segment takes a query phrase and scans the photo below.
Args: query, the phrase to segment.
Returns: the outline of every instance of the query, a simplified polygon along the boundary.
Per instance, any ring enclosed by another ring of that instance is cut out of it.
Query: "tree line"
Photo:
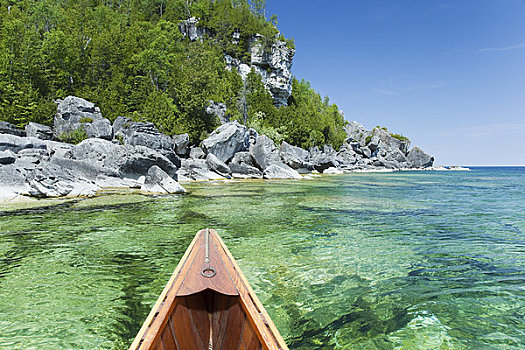
[[[304,147],[327,144],[339,147],[344,140],[343,119],[336,105],[323,98],[304,80],[293,79],[293,91],[287,106],[276,108],[270,94],[264,87],[259,76],[252,71],[244,83],[239,74],[226,70],[225,53],[244,62],[249,62],[249,41],[254,34],[262,34],[269,46],[276,39],[286,41],[290,47],[294,42],[282,37],[276,27],[276,16],[266,17],[264,0],[0,0],[0,119],[22,126],[31,121],[51,125],[56,106],[54,101],[72,94],[89,100],[100,106],[104,116],[112,121],[119,116],[154,122],[160,130],[168,134],[189,133],[192,143],[197,143],[216,127],[219,121],[205,112],[210,100],[225,103],[232,118],[256,128],[278,141],[284,141]],[[199,25],[206,28],[206,40],[192,42],[180,33],[179,22],[193,16],[199,18]],[[235,43],[231,41],[233,33],[238,33],[239,40]]]

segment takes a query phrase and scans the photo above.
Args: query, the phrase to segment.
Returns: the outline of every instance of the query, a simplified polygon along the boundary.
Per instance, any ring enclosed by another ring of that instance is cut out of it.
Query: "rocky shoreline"
[[[416,146],[410,150],[410,141],[398,139],[380,127],[369,131],[357,122],[350,122],[344,127],[348,138],[338,152],[329,146],[307,150],[285,143],[276,145],[270,138],[234,121],[225,123],[218,128],[198,146],[190,147],[188,134],[170,136],[163,134],[151,123],[135,122],[121,116],[112,123],[103,117],[99,108],[92,103],[81,98],[70,96],[58,102],[53,128],[30,122],[23,131],[6,122],[0,122],[0,199],[21,196],[40,198],[63,197],[89,197],[108,189],[119,190],[133,189],[143,194],[169,194],[186,192],[179,182],[235,179],[296,179],[311,178],[311,173],[338,174],[348,172],[413,170],[418,169],[445,170],[432,167],[434,159]],[[77,144],[68,143],[76,138],[86,138]]]

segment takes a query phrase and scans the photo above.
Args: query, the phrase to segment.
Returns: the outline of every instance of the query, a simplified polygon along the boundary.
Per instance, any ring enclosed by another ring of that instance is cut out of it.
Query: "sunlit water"
[[[424,172],[328,176],[308,181],[268,181],[192,184],[190,195],[147,198],[138,203],[109,205],[104,199],[65,204],[48,208],[0,212],[0,349],[125,349],[130,343],[194,235],[201,228],[212,227],[218,230],[286,340],[291,349],[524,349],[525,342],[525,168],[493,169],[475,169],[470,172]]]

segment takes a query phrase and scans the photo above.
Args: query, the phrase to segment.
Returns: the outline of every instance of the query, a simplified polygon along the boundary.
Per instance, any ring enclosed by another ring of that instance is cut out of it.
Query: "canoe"
[[[229,251],[215,230],[205,228],[197,233],[130,347],[130,350],[146,349],[159,350],[216,350],[289,349]]]

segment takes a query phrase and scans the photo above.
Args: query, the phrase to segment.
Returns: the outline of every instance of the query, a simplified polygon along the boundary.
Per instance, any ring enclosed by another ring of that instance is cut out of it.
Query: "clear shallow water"
[[[132,340],[195,233],[206,226],[217,229],[292,349],[520,349],[525,347],[525,168],[482,168],[467,172],[431,172],[360,174],[324,177],[310,181],[262,181],[191,185],[192,195],[148,199],[139,203],[111,204],[66,203],[56,207],[0,213],[0,349],[125,349]]]

